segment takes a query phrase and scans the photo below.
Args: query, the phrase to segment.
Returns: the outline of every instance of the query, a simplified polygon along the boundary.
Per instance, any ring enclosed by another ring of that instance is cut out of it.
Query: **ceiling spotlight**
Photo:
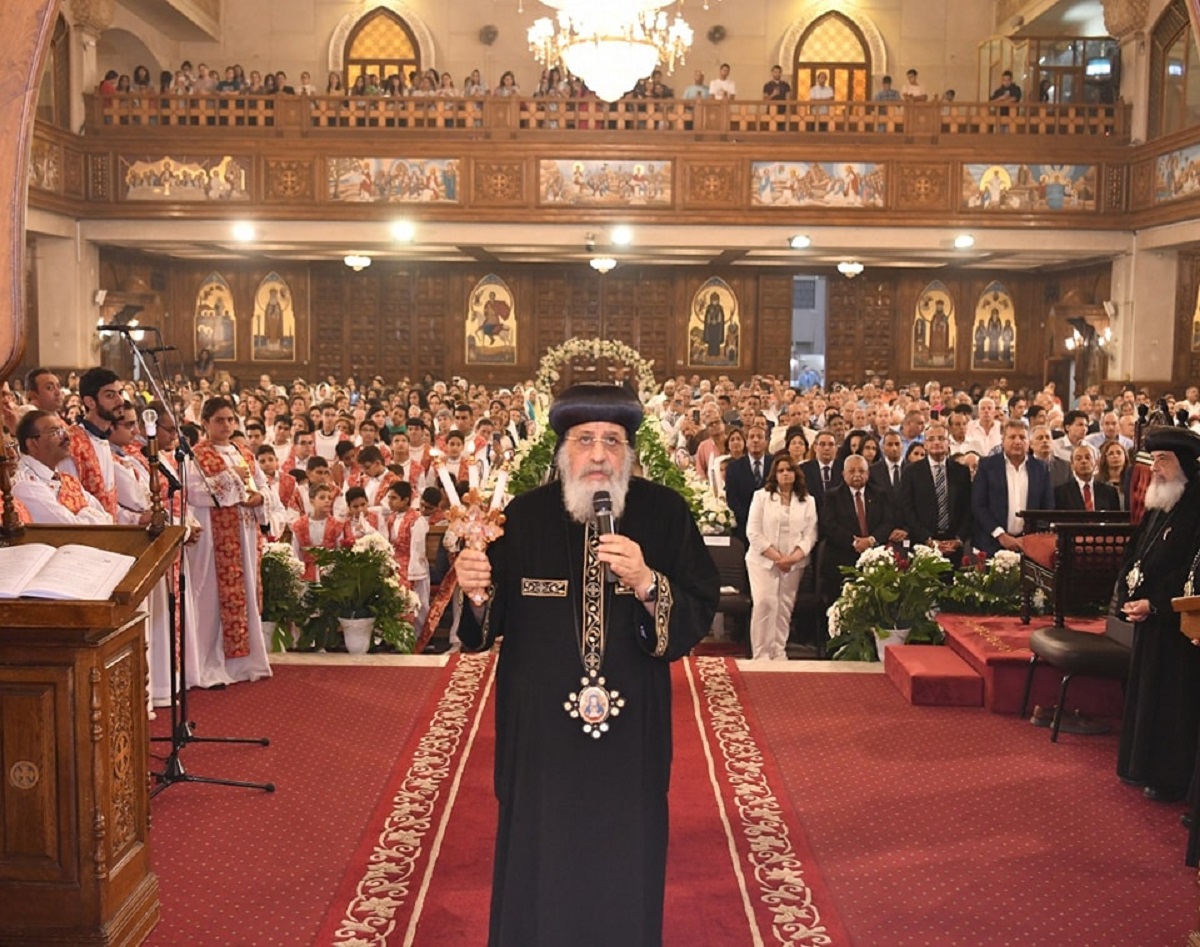
[[[629,246],[633,240],[633,233],[631,227],[624,225],[620,225],[612,229],[610,236],[611,242],[616,246]]]
[[[405,220],[392,222],[390,229],[393,239],[400,242],[412,242],[415,238],[416,232],[416,228],[413,222]]]
[[[964,250],[972,248],[975,243],[975,239],[973,235],[969,234],[960,234],[954,238],[954,248],[960,250]]]
[[[797,234],[790,237],[789,244],[792,249],[804,249],[810,247],[812,242],[811,238],[807,235],[803,234]]]
[[[589,262],[591,267],[598,272],[602,274],[606,274],[616,267],[618,261],[611,257],[594,257]]]
[[[240,242],[249,242],[254,240],[256,236],[256,231],[255,227],[251,222],[241,221],[234,224],[232,230],[234,239]]]
[[[356,272],[360,272],[365,268],[370,266],[372,262],[372,258],[364,254],[349,254],[344,257],[344,264]]]
[[[851,279],[857,276],[863,272],[864,268],[863,264],[857,261],[842,261],[837,264],[837,268],[840,273],[847,278]]]

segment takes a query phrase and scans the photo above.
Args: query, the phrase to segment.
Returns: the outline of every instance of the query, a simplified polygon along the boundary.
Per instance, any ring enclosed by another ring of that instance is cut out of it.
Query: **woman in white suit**
[[[814,498],[808,494],[802,473],[787,454],[780,454],[775,459],[763,487],[753,495],[747,522],[748,549],[746,559],[753,603],[750,636],[753,660],[787,660],[786,647],[797,590],[818,536],[817,512]]]

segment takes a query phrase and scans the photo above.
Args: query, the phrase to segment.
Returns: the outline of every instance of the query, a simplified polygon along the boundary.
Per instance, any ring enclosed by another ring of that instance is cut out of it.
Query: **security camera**
[[[587,233],[585,239],[585,250],[590,253],[596,249],[596,244],[595,235],[592,233]]]

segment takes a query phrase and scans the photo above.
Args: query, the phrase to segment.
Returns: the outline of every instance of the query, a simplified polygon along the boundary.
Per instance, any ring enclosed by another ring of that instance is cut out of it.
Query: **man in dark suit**
[[[813,444],[814,459],[804,462],[800,468],[804,475],[807,489],[814,498],[818,509],[822,507],[826,493],[843,483],[843,475],[834,462],[836,458],[838,445],[833,433],[822,431],[815,438]]]
[[[926,458],[908,466],[902,476],[897,508],[903,517],[910,542],[935,546],[952,561],[957,561],[971,534],[971,479],[969,470],[961,464],[949,462],[949,431],[943,423],[935,422],[928,427],[925,433]],[[944,484],[944,500],[939,495],[939,482]]]
[[[839,593],[844,580],[838,566],[853,566],[863,551],[887,543],[897,523],[892,492],[869,482],[869,470],[867,460],[859,455],[849,455],[843,465],[843,483],[827,492],[819,516],[819,534],[824,544],[822,590],[826,599],[832,601]]]
[[[883,437],[880,443],[881,457],[870,467],[870,480],[877,485],[892,490],[895,495],[899,489],[902,472],[902,443],[901,436],[898,432],[888,431]]]
[[[753,426],[746,431],[747,454],[729,464],[725,478],[726,500],[735,518],[734,535],[747,542],[746,527],[753,494],[765,481],[769,471],[771,459],[766,453],[767,437],[764,428]]]
[[[1073,450],[1071,463],[1073,474],[1071,479],[1055,488],[1055,509],[1086,511],[1091,510],[1117,511],[1121,509],[1120,498],[1116,489],[1109,484],[1095,481],[1094,476],[1096,466],[1095,451],[1090,445],[1080,444]]]
[[[1070,463],[1062,458],[1055,456],[1053,448],[1053,438],[1050,428],[1044,425],[1038,425],[1030,429],[1030,455],[1042,463],[1050,473],[1052,487],[1056,488],[1068,482],[1072,476]]]
[[[1010,419],[1003,425],[1001,453],[980,458],[972,489],[973,546],[990,557],[1002,548],[1018,552],[1023,548],[1024,523],[1018,513],[1026,509],[1054,509],[1054,497],[1049,470],[1044,464],[1031,458],[1028,453],[1029,437],[1023,421]],[[1010,506],[1010,476],[1014,500]]]

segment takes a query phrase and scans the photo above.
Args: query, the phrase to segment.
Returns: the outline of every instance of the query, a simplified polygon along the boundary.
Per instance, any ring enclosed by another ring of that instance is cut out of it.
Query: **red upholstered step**
[[[885,649],[884,671],[910,704],[941,706],[982,706],[984,689],[982,677],[958,655],[948,647],[928,645],[896,645]]]
[[[1031,655],[1027,645],[1032,631],[1051,622],[1047,617],[1035,618],[1030,625],[1023,625],[1018,617],[998,617],[941,613],[937,618],[946,635],[946,645],[966,661],[983,679],[983,703],[986,708],[996,713],[1015,713],[1019,711]],[[1079,677],[1072,681],[1068,695],[1068,710],[1077,710],[1088,716],[1120,717],[1123,701],[1120,683],[1114,680]],[[1035,674],[1030,704],[1047,707],[1055,705],[1062,674],[1048,665],[1040,664]],[[1075,630],[1103,633],[1105,626],[1103,618],[1068,618],[1065,625]]]

